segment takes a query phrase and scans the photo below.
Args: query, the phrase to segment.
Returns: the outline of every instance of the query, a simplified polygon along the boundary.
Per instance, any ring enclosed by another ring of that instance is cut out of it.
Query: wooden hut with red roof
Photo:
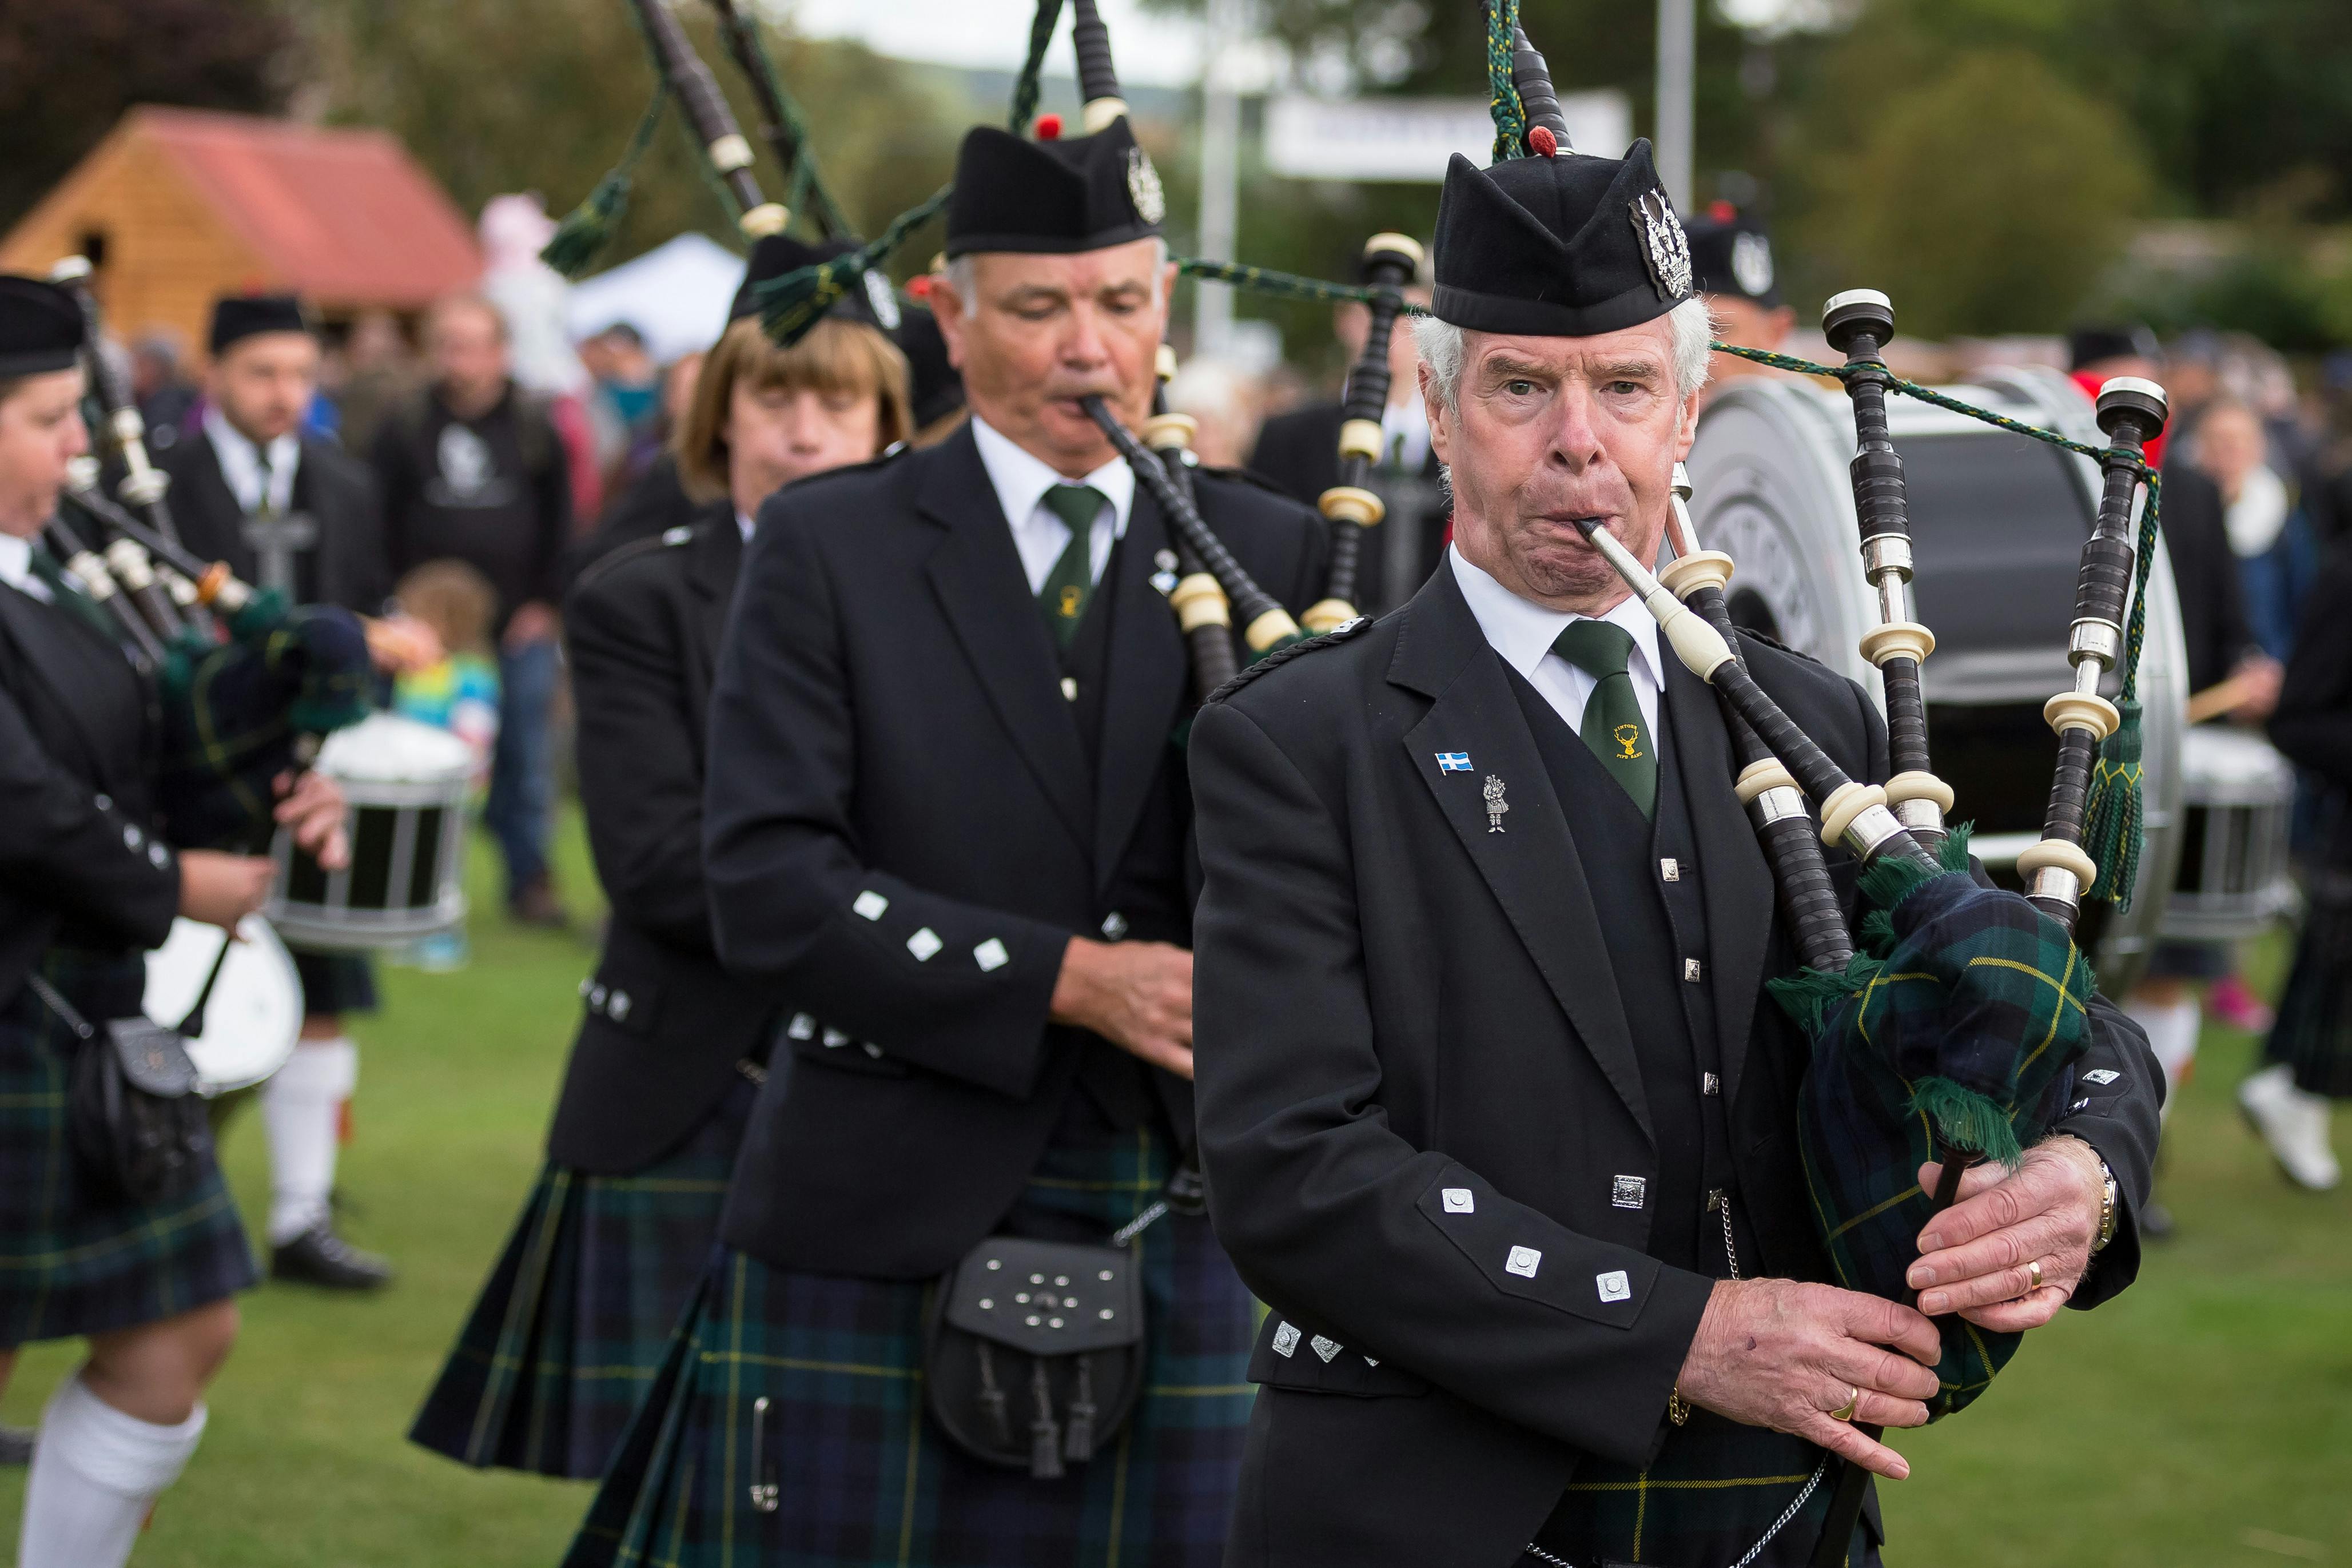
[[[390,310],[407,322],[436,297],[476,284],[483,265],[469,223],[449,196],[391,134],[376,130],[330,128],[213,111],[143,106],[133,110],[0,243],[0,270],[42,275],[63,256],[88,256],[110,331],[126,340],[153,327],[173,328],[200,352],[214,300],[226,292],[299,291],[331,328],[370,308]]]

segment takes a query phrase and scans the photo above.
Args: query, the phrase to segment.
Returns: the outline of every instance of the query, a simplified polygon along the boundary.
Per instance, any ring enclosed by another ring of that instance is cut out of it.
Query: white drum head
[[[271,926],[257,915],[247,915],[238,928],[243,941],[231,943],[207,1003],[203,1032],[188,1039],[188,1050],[199,1075],[199,1091],[209,1098],[262,1083],[285,1064],[296,1047],[305,1004],[291,956]],[[143,1009],[156,1022],[176,1026],[194,1004],[222,950],[226,935],[218,927],[184,919],[176,920],[165,945],[148,952]]]
[[[316,759],[319,770],[347,785],[443,784],[468,779],[474,764],[468,745],[450,732],[406,717],[379,711],[326,738]]]

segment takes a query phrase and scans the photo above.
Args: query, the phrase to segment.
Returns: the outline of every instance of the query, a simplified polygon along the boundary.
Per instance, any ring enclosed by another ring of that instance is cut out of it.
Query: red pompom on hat
[[[1527,132],[1527,141],[1530,151],[1538,155],[1548,158],[1555,156],[1557,152],[1557,141],[1553,132],[1547,127],[1537,125]]]
[[[1034,123],[1034,134],[1039,141],[1054,141],[1060,138],[1064,123],[1058,114],[1049,112],[1039,116]]]

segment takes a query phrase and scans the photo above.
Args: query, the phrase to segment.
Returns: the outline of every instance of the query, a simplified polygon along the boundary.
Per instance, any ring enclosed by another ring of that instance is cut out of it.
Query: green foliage
[[[110,131],[126,110],[136,104],[158,104],[270,114],[284,105],[293,30],[277,0],[106,0],[96,4],[55,0],[18,0],[0,5],[0,229],[11,226]]]
[[[2019,50],[1963,50],[1948,55],[1902,93],[1829,100],[1807,128],[1801,178],[1783,184],[1793,296],[1801,302],[1856,285],[1884,289],[1895,300],[1906,333],[1923,336],[2062,330],[2121,249],[2131,220],[2148,206],[2151,182],[2132,132],[2116,110],[2069,87],[2039,58]],[[1864,41],[1856,39],[1838,77],[1860,81]]]
[[[469,213],[499,192],[537,190],[559,216],[587,199],[622,154],[655,87],[655,71],[625,0],[318,0],[308,14],[328,118],[393,130]],[[826,183],[867,236],[944,182],[968,106],[919,86],[922,74],[852,44],[805,40],[770,31],[767,46],[787,89],[804,110]],[[706,181],[699,153],[673,115],[635,171],[602,264],[616,263],[691,228],[734,242],[732,222]],[[683,6],[679,16],[759,153],[752,173],[770,199],[782,199],[789,183],[758,133],[761,121],[750,89],[719,44],[707,9]]]

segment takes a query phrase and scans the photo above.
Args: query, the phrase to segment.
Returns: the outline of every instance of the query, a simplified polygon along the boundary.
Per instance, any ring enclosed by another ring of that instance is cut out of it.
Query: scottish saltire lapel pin
[[[1434,753],[1441,772],[1447,773],[1461,772],[1465,773],[1473,770],[1469,753],[1459,752],[1441,752]]]
[[[1505,784],[1497,775],[1487,774],[1484,780],[1483,794],[1491,833],[1503,833],[1502,817],[1510,808],[1505,799]]]

